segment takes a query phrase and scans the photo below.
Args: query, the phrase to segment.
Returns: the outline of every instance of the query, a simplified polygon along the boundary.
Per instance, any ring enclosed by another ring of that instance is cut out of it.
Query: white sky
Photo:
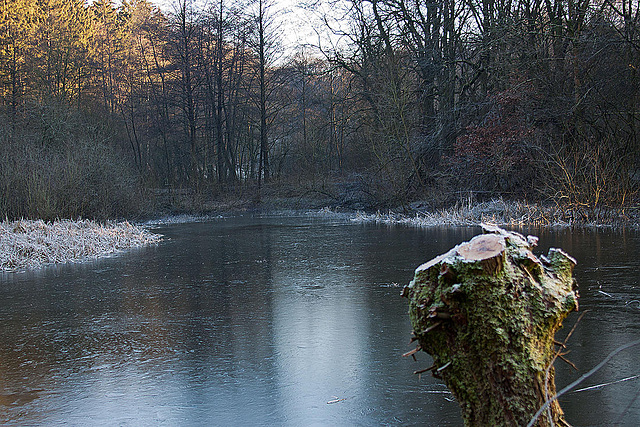
[[[281,29],[285,48],[291,49],[297,45],[307,44],[314,45],[321,44],[324,49],[329,48],[331,43],[338,43],[338,38],[332,35],[323,20],[324,17],[329,16],[334,21],[340,12],[334,7],[333,8],[325,1],[319,2],[313,7],[301,7],[298,0],[276,0],[275,3],[280,8]]]
[[[332,17],[333,25],[338,26],[336,19],[341,15],[338,6],[330,5],[328,0],[272,0],[273,5],[271,12],[275,15],[286,56],[295,53],[295,47],[303,44],[316,45],[320,43],[325,50],[331,45],[339,42],[339,38],[331,34],[323,20],[325,16]],[[164,11],[172,11],[177,0],[150,0],[159,7]],[[195,0],[195,3],[205,5],[208,0]],[[307,53],[312,54],[312,49],[308,49]],[[314,6],[305,5],[313,2]]]

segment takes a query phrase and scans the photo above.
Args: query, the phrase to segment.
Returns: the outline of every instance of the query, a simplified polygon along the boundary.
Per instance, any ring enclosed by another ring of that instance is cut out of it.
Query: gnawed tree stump
[[[490,226],[484,226],[485,233],[416,268],[414,280],[403,289],[403,295],[409,298],[411,324],[420,348],[433,356],[434,364],[429,370],[444,381],[459,402],[465,425],[497,426],[502,425],[526,426],[539,408],[556,392],[552,362],[555,358],[554,336],[567,315],[578,307],[577,287],[572,275],[576,261],[560,249],[550,249],[547,256],[537,257],[531,252],[538,239]],[[556,400],[538,420],[538,425],[564,424],[563,413]]]

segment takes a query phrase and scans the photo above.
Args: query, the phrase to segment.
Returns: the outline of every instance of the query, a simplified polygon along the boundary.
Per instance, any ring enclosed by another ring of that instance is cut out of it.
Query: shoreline
[[[275,190],[256,200],[252,197],[226,202],[214,199],[202,201],[198,204],[183,203],[183,207],[188,209],[156,213],[168,217],[187,214],[187,216],[206,217],[249,212],[260,212],[264,213],[286,211],[308,212],[328,216],[332,214],[351,215],[354,222],[405,225],[419,227],[450,226],[478,226],[482,223],[490,223],[501,226],[516,227],[590,228],[633,229],[640,229],[640,204],[633,204],[622,207],[589,207],[538,201],[526,201],[506,199],[501,196],[479,202],[472,193],[451,205],[443,205],[436,200],[428,199],[415,199],[403,205],[391,206],[377,206],[357,197],[350,198],[310,191],[296,195],[290,194],[284,195]]]
[[[631,214],[624,210],[606,209],[580,211],[545,205],[515,201],[506,201],[502,199],[494,199],[489,201],[458,204],[451,207],[430,211],[418,208],[412,209],[410,213],[399,213],[391,210],[386,213],[377,212],[373,213],[357,212],[353,221],[363,223],[372,223],[390,225],[406,225],[416,227],[458,226],[479,226],[483,223],[504,227],[534,227],[579,229],[583,228],[640,229],[640,212]]]
[[[103,223],[90,220],[57,220],[51,223],[40,220],[4,220],[0,222],[0,272],[7,273],[39,269],[44,266],[97,259],[132,249],[156,244],[162,240],[162,236],[149,231],[149,227],[177,223],[206,221],[249,211],[245,209],[229,209],[206,213],[165,215],[138,225],[133,225],[126,221],[120,222],[110,221]],[[387,225],[402,225],[420,228],[448,226],[460,227],[471,227],[486,223],[504,227],[585,228],[640,229],[640,212],[629,214],[616,210],[587,211],[579,213],[551,206],[545,206],[533,203],[506,201],[499,198],[485,202],[459,203],[452,207],[430,211],[425,203],[415,202],[410,209],[401,213],[390,210],[386,213],[367,213],[363,211],[327,206],[320,208],[309,206],[303,209],[291,209],[290,204],[285,202],[281,208],[321,217],[342,216],[355,223],[371,223]],[[269,203],[266,209],[256,208],[253,212],[281,212],[276,203]]]
[[[38,269],[50,265],[92,260],[123,252],[130,249],[157,244],[163,237],[153,233],[141,226],[133,225],[127,221],[99,223],[91,220],[57,220],[53,222],[46,222],[42,220],[22,220],[11,221],[5,220],[0,223],[0,271],[7,273]]]

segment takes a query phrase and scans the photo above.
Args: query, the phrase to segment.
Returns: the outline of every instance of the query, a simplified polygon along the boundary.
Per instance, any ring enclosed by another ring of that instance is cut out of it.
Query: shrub
[[[93,124],[89,118],[65,106],[34,106],[19,117],[0,117],[0,185],[2,189],[0,196],[0,209],[3,216],[11,219],[20,218],[38,218],[49,220],[60,218],[90,218],[100,220],[134,215],[140,211],[142,191],[138,174],[135,169],[115,147],[114,143],[106,132]]]

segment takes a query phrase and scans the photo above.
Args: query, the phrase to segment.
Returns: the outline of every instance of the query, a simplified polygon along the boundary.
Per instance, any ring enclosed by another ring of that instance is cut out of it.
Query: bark
[[[485,233],[416,268],[414,280],[403,290],[403,295],[409,298],[411,324],[420,348],[434,358],[433,375],[443,379],[460,404],[465,425],[519,426],[527,425],[539,408],[556,393],[553,364],[557,352],[554,346],[554,336],[567,315],[578,308],[577,286],[572,274],[576,261],[560,249],[550,249],[547,256],[536,257],[531,251],[537,242],[537,238],[503,230],[496,227],[485,226]],[[562,410],[556,400],[537,422],[541,426],[565,423]]]

